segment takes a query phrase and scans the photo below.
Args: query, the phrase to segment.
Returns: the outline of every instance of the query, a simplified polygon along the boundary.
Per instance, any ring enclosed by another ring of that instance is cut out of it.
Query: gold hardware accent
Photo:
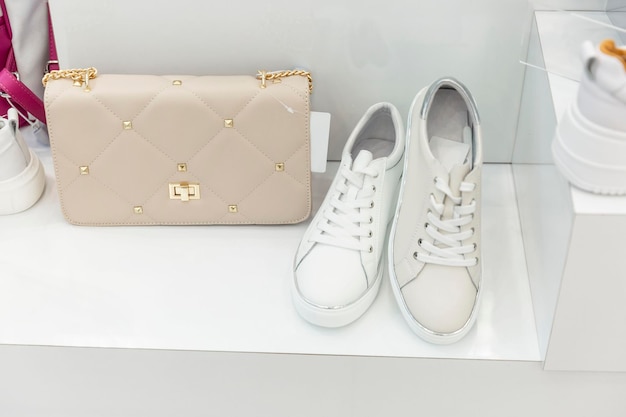
[[[179,183],[169,183],[169,193],[170,199],[180,200],[184,202],[188,202],[190,200],[196,200],[200,199],[200,187],[198,183],[192,183],[183,182]]]
[[[185,163],[178,163],[177,166],[177,171],[180,172],[186,172],[187,170],[187,164]]]
[[[136,206],[132,208],[134,209],[133,210],[135,214],[143,214],[143,207],[141,206]]]
[[[86,71],[83,75],[83,79],[85,84],[85,89],[82,91],[86,92],[90,92],[91,90],[91,88],[89,86],[89,75]]]
[[[172,85],[177,86],[183,85],[182,84],[182,80],[173,80],[172,83]]]
[[[266,81],[273,80],[274,83],[281,78],[293,76],[303,76],[307,78],[308,82],[309,89],[309,93],[312,93],[313,89],[313,82],[311,73],[307,71],[299,70],[278,71],[274,72],[268,72],[263,70],[259,70],[256,78],[261,81],[260,89],[266,88]]]
[[[80,166],[79,169],[80,175],[89,175],[89,167],[87,166]]]
[[[124,130],[131,130],[132,128],[132,121],[123,121],[122,124]]]
[[[260,88],[263,89],[267,88],[266,87],[267,73],[267,71],[263,70],[259,70],[257,77],[257,79],[259,79],[261,80],[261,84]]]
[[[282,162],[275,164],[275,171],[279,172],[283,172],[285,168],[285,164]]]
[[[234,123],[233,119],[225,119],[224,122],[224,127],[227,128],[232,128],[234,127]]]
[[[237,213],[238,211],[238,206],[236,205],[229,205],[228,208],[229,213]]]
[[[72,80],[74,86],[81,86],[85,83],[85,91],[90,91],[89,84],[88,86],[89,80],[97,78],[97,70],[93,66],[88,68],[80,69],[54,70],[46,73],[42,79],[43,86],[45,87],[50,80],[68,79]]]

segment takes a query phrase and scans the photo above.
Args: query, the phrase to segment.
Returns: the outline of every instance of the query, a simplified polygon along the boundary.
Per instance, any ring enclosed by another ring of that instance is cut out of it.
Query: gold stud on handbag
[[[44,101],[60,202],[64,215],[70,223],[81,225],[267,224],[297,223],[309,217],[311,207],[309,109],[312,80],[310,73],[300,70],[273,72],[260,71],[256,76],[175,76],[99,74],[94,68],[53,71],[44,76],[45,95]]]

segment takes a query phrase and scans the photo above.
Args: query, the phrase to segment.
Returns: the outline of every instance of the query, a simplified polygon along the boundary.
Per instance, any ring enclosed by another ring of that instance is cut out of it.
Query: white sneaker
[[[388,103],[380,103],[371,107],[360,120],[345,145],[340,166],[323,203],[304,234],[294,261],[293,298],[296,309],[303,318],[314,324],[326,327],[337,327],[349,324],[361,316],[373,302],[379,290],[384,269],[382,260],[384,251],[387,226],[393,214],[401,175],[405,136],[402,118],[395,107]]]
[[[445,77],[419,92],[412,103],[407,126],[407,143],[403,175],[396,211],[389,238],[389,275],[394,294],[405,319],[413,331],[429,342],[443,344],[452,343],[463,337],[471,328],[476,318],[480,296],[482,268],[481,260],[480,207],[482,156],[481,128],[475,103],[469,91],[455,79]]]
[[[0,215],[11,214],[25,210],[32,206],[40,197],[45,185],[45,176],[43,168],[38,158],[26,145],[18,128],[18,116],[16,110],[11,108],[8,112],[7,119],[0,118]]]
[[[606,40],[596,49],[589,41],[583,44],[582,51],[584,66],[583,76],[579,88],[577,99],[568,109],[560,121],[552,145],[553,156],[555,164],[566,178],[577,187],[596,193],[607,194],[626,194],[626,48],[617,48],[612,40]]]

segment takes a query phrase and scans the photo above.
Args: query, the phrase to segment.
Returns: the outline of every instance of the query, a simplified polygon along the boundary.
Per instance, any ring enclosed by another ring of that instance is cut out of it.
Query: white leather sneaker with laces
[[[38,158],[28,147],[22,137],[18,127],[18,115],[16,109],[10,108],[6,119],[0,117],[0,215],[13,214],[28,209],[41,197],[45,184],[45,176],[43,168]]]
[[[585,42],[582,47],[584,69],[577,97],[562,117],[557,128],[552,145],[552,151],[555,164],[563,175],[575,186],[594,193],[622,195],[626,193],[626,48],[618,48],[612,40],[605,40],[596,49],[591,42]]]
[[[387,233],[387,227],[394,210],[401,173],[405,139],[402,118],[395,107],[388,103],[380,103],[371,107],[361,119],[350,136],[344,148],[339,169],[321,206],[308,227],[301,241],[295,257],[292,294],[296,309],[303,318],[314,324],[326,327],[337,327],[346,325],[360,317],[374,301],[379,289],[384,269],[382,261]]]
[[[407,143],[403,175],[396,211],[389,238],[389,266],[391,286],[404,317],[412,330],[427,341],[441,344],[452,343],[463,337],[471,328],[476,318],[481,291],[480,207],[482,152],[480,123],[475,103],[467,88],[455,79],[445,77],[419,92],[412,103],[407,126]]]

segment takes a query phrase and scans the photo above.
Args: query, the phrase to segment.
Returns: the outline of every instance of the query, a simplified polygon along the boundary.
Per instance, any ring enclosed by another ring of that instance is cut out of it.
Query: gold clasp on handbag
[[[268,72],[263,70],[259,70],[257,74],[256,78],[261,81],[261,88],[266,88],[266,82],[271,80],[275,82],[280,82],[281,78],[293,76],[303,76],[307,78],[308,82],[309,89],[309,93],[312,93],[313,89],[313,83],[311,73],[307,71],[301,70],[278,71],[272,72]]]
[[[200,186],[196,183],[192,183],[183,182],[179,183],[169,183],[169,191],[170,199],[179,200],[186,202],[190,200],[196,200],[200,199]]]

